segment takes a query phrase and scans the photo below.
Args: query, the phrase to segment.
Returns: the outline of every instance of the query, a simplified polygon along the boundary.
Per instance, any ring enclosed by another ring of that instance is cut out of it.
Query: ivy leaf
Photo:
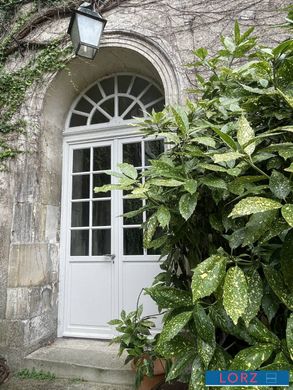
[[[193,361],[196,355],[196,351],[190,351],[181,356],[177,357],[175,361],[174,361],[166,378],[166,382],[168,382],[178,378]]]
[[[284,241],[282,246],[280,259],[281,267],[282,272],[284,280],[289,289],[293,292],[293,288],[292,284],[293,278],[293,230],[291,229],[287,234]]]
[[[168,226],[170,222],[171,216],[171,214],[168,208],[162,205],[161,205],[157,211],[156,214],[157,219],[159,223],[163,228]]]
[[[220,283],[223,279],[225,274],[227,258],[222,255],[213,255],[201,263],[194,269],[194,273],[192,279],[192,285],[191,285],[193,296],[193,301],[195,302],[199,299],[210,295],[216,290]]]
[[[241,157],[244,157],[244,155],[238,152],[225,152],[227,153],[215,154],[212,157],[214,161],[216,164],[218,163],[234,161]]]
[[[188,180],[184,183],[184,187],[186,191],[188,191],[192,196],[197,190],[198,184],[196,180],[190,179]]]
[[[212,344],[207,343],[198,336],[197,337],[197,348],[198,354],[205,369],[207,369],[215,351],[216,343],[217,342],[213,341]]]
[[[248,288],[244,272],[237,266],[235,267],[231,267],[227,272],[225,279],[223,295],[223,301],[224,307],[227,313],[231,318],[234,324],[236,325],[239,319],[244,313],[247,307],[248,301]]]
[[[293,360],[293,313],[291,313],[291,314],[287,321],[286,334],[286,340],[289,353],[292,360]]]
[[[283,206],[281,210],[282,215],[283,217],[290,226],[293,227],[293,204],[288,204],[284,206]]]
[[[136,168],[133,167],[133,165],[126,163],[120,163],[122,164],[118,164],[118,166],[122,173],[126,176],[134,180],[137,178],[138,174]]]
[[[237,139],[240,145],[243,149],[246,154],[250,156],[254,151],[255,149],[255,142],[249,142],[254,139],[255,135],[254,131],[245,117],[245,116],[242,115],[239,120],[238,122]],[[246,146],[245,146],[248,142],[250,144]]]
[[[160,345],[162,345],[167,342],[173,339],[184,327],[189,321],[192,315],[192,311],[186,311],[188,312],[183,312],[173,317],[167,322],[165,323],[162,331],[159,338],[158,343]]]
[[[275,170],[274,170],[270,178],[269,185],[270,189],[275,196],[280,199],[284,199],[288,196],[291,191],[291,187],[290,180],[285,176],[281,173]]]
[[[194,211],[196,207],[198,198],[198,195],[196,194],[190,195],[192,194],[183,194],[180,199],[179,204],[179,209],[180,213],[185,220],[187,220],[190,218]]]
[[[275,209],[281,208],[282,206],[280,203],[274,200],[268,198],[258,197],[247,197],[236,204],[233,209],[229,216],[230,217],[235,218],[247,215],[264,212]]]
[[[293,294],[290,294],[282,278],[281,273],[273,269],[271,266],[262,264],[264,265],[263,266],[264,273],[268,283],[274,292],[281,301],[291,310],[293,310]]]
[[[259,368],[263,363],[269,359],[274,349],[274,347],[268,344],[257,344],[257,345],[241,350],[235,357],[230,366],[229,370],[255,370]]]
[[[247,327],[251,320],[257,315],[260,308],[261,303],[263,295],[263,286],[262,281],[258,272],[255,270],[251,273],[246,275],[248,299],[247,306],[243,315],[242,316]]]
[[[215,327],[212,321],[209,316],[210,315],[207,315],[203,307],[198,303],[196,303],[193,312],[193,317],[196,329],[198,334],[202,340],[211,345],[215,342]]]
[[[164,308],[176,308],[188,306],[192,306],[192,298],[189,292],[171,287],[168,287],[159,285],[145,289],[146,294],[150,295],[153,300],[157,303],[159,307]]]

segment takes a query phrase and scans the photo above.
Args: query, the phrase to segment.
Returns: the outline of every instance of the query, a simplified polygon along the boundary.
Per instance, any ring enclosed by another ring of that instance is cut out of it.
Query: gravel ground
[[[132,390],[129,386],[110,385],[106,385],[89,382],[74,380],[57,379],[51,380],[20,379],[12,377],[9,381],[1,385],[0,388],[2,390]]]

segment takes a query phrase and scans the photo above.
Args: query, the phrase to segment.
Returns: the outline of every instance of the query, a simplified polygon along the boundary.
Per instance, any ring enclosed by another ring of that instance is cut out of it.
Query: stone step
[[[134,375],[129,366],[125,366],[122,358],[117,357],[118,349],[116,345],[109,346],[108,342],[95,340],[64,338],[60,338],[53,343],[34,352],[27,356],[24,363],[25,368],[32,369],[41,370],[55,374],[57,378],[80,379],[101,384],[110,385],[118,385],[121,390],[133,389]]]

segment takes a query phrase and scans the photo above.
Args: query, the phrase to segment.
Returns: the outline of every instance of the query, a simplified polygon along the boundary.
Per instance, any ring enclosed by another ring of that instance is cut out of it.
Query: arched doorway
[[[60,336],[96,338],[112,338],[113,330],[108,324],[109,320],[118,316],[122,308],[127,311],[135,309],[137,297],[141,289],[150,285],[154,277],[159,271],[158,254],[143,248],[141,224],[146,217],[127,219],[119,217],[124,213],[143,206],[138,200],[128,198],[120,191],[109,193],[95,193],[93,188],[109,183],[115,179],[105,172],[117,170],[118,163],[131,163],[139,170],[146,170],[150,160],[162,153],[164,146],[163,140],[144,139],[137,129],[133,126],[133,117],[142,117],[153,110],[158,111],[163,108],[165,99],[161,87],[149,79],[137,74],[117,73],[99,80],[86,89],[76,100],[71,108],[64,133],[63,180],[61,238],[63,271],[62,308],[59,317],[60,326],[59,331]],[[157,310],[151,300],[144,296],[145,314],[153,314]]]

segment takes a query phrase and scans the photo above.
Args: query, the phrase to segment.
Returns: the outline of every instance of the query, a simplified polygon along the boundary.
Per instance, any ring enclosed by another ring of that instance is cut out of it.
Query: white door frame
[[[118,144],[119,139],[126,140],[128,137],[130,140],[141,139],[143,135],[134,127],[129,127],[128,123],[124,125],[110,126],[105,125],[104,129],[91,126],[83,127],[82,132],[72,130],[68,135],[68,131],[64,134],[63,149],[62,190],[61,213],[60,250],[59,287],[58,324],[58,337],[73,336],[65,331],[66,312],[66,306],[65,308],[68,271],[66,258],[68,249],[68,236],[69,208],[67,207],[70,181],[67,177],[71,176],[70,158],[70,150],[76,146],[88,145],[92,147],[94,143],[111,142]],[[115,264],[115,269],[112,280],[114,290],[113,295],[119,298],[113,307],[113,318],[119,317],[119,309],[122,305],[122,285],[118,278],[121,274],[122,260]],[[112,228],[116,230],[115,236],[120,235],[118,240],[111,242],[113,253],[122,254],[122,243],[121,230],[122,217],[119,222],[112,220]],[[98,333],[94,330],[90,333],[88,332],[84,333],[80,332],[73,337],[98,338],[104,338],[108,339],[114,336],[114,330],[111,334],[104,334]],[[119,207],[122,215],[121,200],[122,198],[118,191],[112,191],[113,202],[120,203]],[[147,256],[149,261],[157,260],[159,256]],[[114,147],[112,154],[112,160],[114,153],[119,149]],[[128,261],[136,261],[134,256]]]

